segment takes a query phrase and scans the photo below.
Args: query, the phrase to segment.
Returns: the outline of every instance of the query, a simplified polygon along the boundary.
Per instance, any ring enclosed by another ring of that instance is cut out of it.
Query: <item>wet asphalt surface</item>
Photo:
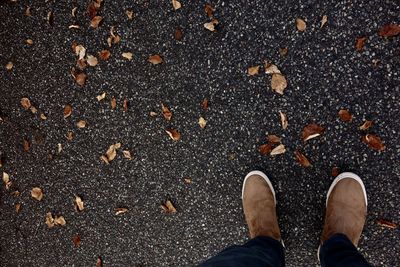
[[[316,255],[322,224],[325,195],[333,178],[330,170],[336,165],[343,171],[354,171],[364,179],[369,199],[368,217],[359,248],[373,266],[400,266],[399,230],[379,226],[375,220],[384,219],[399,223],[400,132],[400,37],[382,38],[376,32],[386,23],[399,23],[400,5],[397,1],[230,1],[212,1],[219,23],[216,32],[207,31],[202,24],[209,21],[204,11],[205,1],[181,1],[183,7],[175,12],[169,1],[106,1],[99,12],[105,19],[98,29],[90,28],[86,8],[89,1],[1,1],[0,9],[0,149],[3,165],[0,170],[8,173],[13,184],[11,191],[2,186],[0,193],[0,266],[95,266],[98,256],[102,258],[104,266],[193,266],[229,245],[243,243],[248,239],[240,199],[242,180],[247,172],[257,169],[267,172],[277,192],[279,220],[286,247],[287,266],[314,266],[318,264]],[[110,49],[111,58],[85,70],[89,78],[83,87],[77,86],[70,73],[76,62],[71,46],[73,42],[83,45],[94,56],[103,49]],[[268,59],[277,65],[289,81],[284,96],[274,93],[269,86],[270,77],[265,74],[249,77],[245,70]],[[386,150],[377,153],[360,141],[362,133],[358,128],[365,118],[376,122],[368,132],[379,135],[385,143]],[[260,155],[257,148],[265,142],[265,134],[281,135],[288,152],[274,157]],[[121,141],[122,148],[130,150],[134,159],[123,159],[121,151],[108,166],[99,159],[110,145]],[[312,121],[326,128],[322,136],[303,143],[300,138],[301,129]],[[67,224],[49,229],[44,222],[48,211],[65,216]],[[293,152],[298,147],[311,161],[313,167],[305,168],[296,163]],[[34,115],[20,106],[21,97],[27,97],[40,112]],[[178,212],[166,215],[159,206],[166,199],[172,200]],[[122,41],[110,48],[106,41],[112,25]],[[348,109],[354,116],[353,122],[340,122],[337,113],[342,108]],[[42,187],[45,196],[39,203],[29,195],[33,186]],[[85,211],[75,212],[73,203],[75,193],[85,201]],[[354,45],[358,36],[368,36],[363,52],[356,52]],[[304,33],[297,32],[294,20],[299,17],[306,20],[308,29]],[[172,121],[167,121],[160,115],[162,102],[173,111]],[[178,129],[183,136],[175,143],[164,131],[168,128]],[[146,59],[153,54],[160,54],[166,62],[152,66]],[[288,130],[281,129],[279,111],[285,112],[289,120]],[[64,120],[63,109],[65,104],[72,104],[73,114]],[[126,207],[130,211],[120,216],[113,215],[116,207]],[[54,11],[54,26],[49,25],[45,19],[49,11]],[[78,129],[75,124],[81,118],[89,122],[86,128]],[[182,28],[183,40],[175,41],[174,30]],[[133,61],[126,61],[120,53],[133,52]],[[203,110],[200,104],[205,97],[209,100],[209,110]],[[208,121],[203,130],[197,123],[201,115]],[[80,235],[81,245],[77,248],[72,241],[74,235]],[[320,23],[323,14],[328,16],[328,23],[321,29]],[[288,47],[288,56],[281,57],[279,47]],[[117,99],[117,109],[110,109],[111,96]],[[130,21],[125,14],[128,9],[134,11],[135,17]],[[107,92],[106,100],[98,102],[95,96]],[[30,143],[29,152],[23,152],[23,139]],[[129,102],[128,112],[123,111],[122,102],[126,98]],[[75,133],[72,142],[65,139],[68,131]],[[31,7],[31,18],[24,15],[26,5]],[[80,30],[67,29],[70,24],[80,24]],[[10,72],[5,67],[10,60],[15,65]],[[76,18],[71,17],[71,9],[78,6]],[[18,198],[9,194],[16,190],[22,193]],[[14,206],[21,202],[21,211],[17,214]],[[27,38],[33,39],[33,46],[25,43]],[[158,112],[158,117],[148,116],[151,111]],[[191,178],[192,184],[183,183],[185,178]],[[40,120],[40,113],[44,113],[48,119]],[[60,142],[64,150],[56,151]]]

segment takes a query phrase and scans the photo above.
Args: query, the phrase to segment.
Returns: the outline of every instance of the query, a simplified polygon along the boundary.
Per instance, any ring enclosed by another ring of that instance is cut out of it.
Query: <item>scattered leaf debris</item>
[[[192,183],[192,179],[190,178],[184,178],[184,183],[187,184],[191,184]]]
[[[160,55],[157,54],[153,55],[149,56],[149,57],[148,61],[152,64],[154,65],[161,64],[163,61],[162,57]]]
[[[110,51],[108,50],[103,50],[99,52],[99,56],[100,58],[101,59],[105,61],[109,59],[111,55]]]
[[[130,52],[124,52],[123,54],[122,52],[122,57],[130,61],[132,60],[133,56],[134,55]]]
[[[19,213],[22,206],[22,204],[20,203],[16,203],[15,206],[16,213]]]
[[[301,165],[305,167],[310,167],[311,165],[311,164],[305,155],[300,152],[299,150],[295,150],[294,152],[296,159],[300,164]]]
[[[91,20],[90,26],[93,28],[98,28],[99,25],[103,19],[102,16],[94,16]]]
[[[340,118],[343,122],[350,122],[353,118],[352,114],[347,110],[345,109],[341,109],[338,114]]]
[[[370,128],[373,124],[373,121],[371,120],[365,120],[363,124],[358,128],[361,130],[366,130]]]
[[[87,58],[86,62],[87,62],[89,66],[93,67],[97,65],[98,63],[98,61],[97,57],[90,55],[88,55]]]
[[[303,19],[299,18],[297,18],[296,21],[296,27],[298,31],[303,32],[306,30],[306,23]]]
[[[260,67],[258,64],[257,66],[253,66],[248,68],[247,71],[248,75],[253,76],[258,74],[259,72]]]
[[[304,142],[311,139],[319,136],[324,132],[324,128],[315,123],[311,123],[303,128],[303,130],[301,134],[301,137]]]
[[[181,3],[180,2],[176,0],[172,0],[172,3],[174,10],[177,10],[181,8]]]
[[[396,223],[383,219],[379,219],[375,222],[379,225],[387,228],[394,229],[398,228],[398,225]]]
[[[110,105],[112,110],[115,110],[117,105],[116,98],[114,97],[113,96],[110,102]]]
[[[379,31],[379,35],[382,37],[392,37],[396,36],[400,34],[400,25],[395,24],[391,23],[393,24],[388,24],[383,26]]]
[[[33,45],[33,40],[31,39],[26,39],[26,41],[25,41],[27,45]]]
[[[124,99],[123,104],[123,111],[126,112],[127,112],[129,107],[129,103],[127,99]]]
[[[176,213],[177,211],[173,204],[170,200],[166,200],[166,202],[165,203],[160,205],[161,208],[167,213]]]
[[[121,143],[116,143],[112,145],[111,145],[106,152],[106,154],[101,156],[101,159],[107,164],[108,164],[113,160],[114,160],[117,154],[117,148],[118,150],[121,146]]]
[[[365,45],[367,38],[366,36],[360,36],[362,37],[357,37],[356,40],[355,45],[356,51],[360,52],[361,51],[362,51]]]
[[[338,176],[340,171],[339,167],[335,166],[334,166],[331,171],[331,176],[333,177],[337,177]]]
[[[183,34],[182,29],[178,28],[176,28],[174,32],[174,38],[179,41],[182,40],[183,36]]]
[[[78,71],[74,69],[71,72],[71,74],[75,80],[78,85],[83,86],[86,82],[87,76],[84,72]]]
[[[323,28],[324,26],[328,21],[328,16],[327,15],[323,15],[322,20],[321,18],[321,23],[320,28]]]
[[[64,217],[62,216],[53,216],[51,212],[49,212],[46,214],[46,218],[45,222],[49,228],[51,228],[58,225],[63,226],[67,225],[66,224],[66,221]]]
[[[288,121],[287,116],[286,114],[280,111],[279,111],[281,123],[281,125],[284,130],[287,129],[288,125]]]
[[[78,128],[85,128],[87,124],[88,123],[84,120],[79,120],[76,125],[77,125]]]
[[[28,140],[24,139],[23,140],[23,150],[26,152],[28,152],[30,148],[30,144]]]
[[[84,203],[80,196],[76,195],[75,194],[74,207],[75,205],[75,210],[79,212],[83,211],[84,209]]]
[[[281,138],[279,136],[275,135],[268,135],[267,138],[268,142],[272,143],[273,144],[277,144],[281,143]]]
[[[200,128],[204,129],[206,125],[207,121],[202,117],[200,117],[198,123],[200,127]]]
[[[20,102],[22,107],[26,110],[30,109],[31,107],[31,103],[29,99],[27,98],[22,98]]]
[[[371,148],[378,151],[383,151],[385,148],[385,146],[382,141],[380,137],[376,135],[372,134],[367,134],[364,136],[362,136],[362,141],[368,145]]]
[[[75,247],[79,247],[81,243],[81,239],[79,235],[77,234],[78,235],[74,235],[72,239],[73,243],[75,246]]]
[[[166,132],[170,137],[172,139],[175,141],[176,141],[180,140],[181,136],[181,135],[178,130],[174,129],[167,129]]]
[[[41,201],[43,197],[43,193],[41,188],[37,187],[33,187],[35,188],[32,188],[31,192],[31,196],[35,199],[39,201]]]
[[[96,267],[103,267],[102,259],[99,255],[96,261]]]
[[[6,70],[10,71],[11,70],[13,69],[14,64],[12,62],[8,62],[6,65]]]
[[[209,102],[207,98],[204,98],[201,104],[201,106],[203,110],[207,110],[209,105]]]
[[[115,215],[120,215],[125,213],[129,210],[126,208],[118,207],[120,208],[115,208]]]
[[[105,99],[106,95],[106,94],[104,91],[103,93],[97,96],[96,95],[96,99],[100,102],[101,100]]]
[[[204,8],[205,12],[209,18],[212,18],[215,10],[211,5],[212,4],[206,3]]]
[[[213,19],[209,22],[203,24],[205,25],[203,25],[205,29],[206,28],[208,30],[213,32],[216,31],[216,28],[215,28],[217,24],[218,26],[219,22],[217,19]]]
[[[128,20],[132,20],[134,16],[134,12],[130,10],[126,10],[126,12],[125,12],[128,18]]]
[[[5,172],[3,172],[2,179],[5,186],[7,190],[9,190],[12,184],[12,182],[11,182],[9,174]]]
[[[124,150],[122,151],[124,158],[131,160],[132,158],[131,154],[129,150]]]
[[[273,155],[271,156],[275,155],[282,154],[286,152],[285,146],[282,144],[278,145],[277,147],[273,148],[271,152],[270,151],[270,155]]]
[[[72,106],[68,104],[67,103],[64,107],[64,112],[63,110],[64,115],[64,119],[65,118],[69,117],[72,113]]]
[[[279,50],[279,52],[282,57],[286,57],[288,53],[288,47],[280,47]]]
[[[172,113],[167,106],[162,103],[161,102],[162,112],[162,113],[164,117],[167,121],[170,121],[172,117]]]
[[[268,144],[264,144],[259,147],[259,151],[261,155],[265,155],[270,154],[273,148],[274,144],[272,143],[266,143]]]

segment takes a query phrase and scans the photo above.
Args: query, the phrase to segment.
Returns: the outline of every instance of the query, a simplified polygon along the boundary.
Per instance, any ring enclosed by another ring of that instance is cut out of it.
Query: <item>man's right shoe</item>
[[[321,238],[321,243],[323,243],[335,234],[340,233],[346,235],[355,246],[358,244],[365,222],[367,211],[367,197],[364,185],[360,177],[353,173],[349,172],[344,172],[337,176],[337,177],[333,182],[327,194],[325,222],[323,232]]]

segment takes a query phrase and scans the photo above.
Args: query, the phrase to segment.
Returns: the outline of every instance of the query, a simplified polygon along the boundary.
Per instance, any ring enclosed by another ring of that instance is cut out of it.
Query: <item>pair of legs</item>
[[[277,218],[275,192],[270,181],[266,175],[259,171],[253,171],[246,176],[243,184],[242,195],[243,208],[251,239],[246,244],[239,246],[232,246],[224,250],[212,258],[199,265],[203,267],[217,267],[221,266],[230,267],[248,266],[255,267],[261,266],[274,267],[280,267],[285,265],[284,256],[284,250]],[[321,238],[321,244],[318,250],[318,257],[323,267],[349,266],[356,267],[371,266],[358,251],[356,247],[360,238],[365,221],[367,209],[367,198],[365,188],[361,179],[353,173],[346,172],[339,175],[332,184],[327,195],[325,221]]]

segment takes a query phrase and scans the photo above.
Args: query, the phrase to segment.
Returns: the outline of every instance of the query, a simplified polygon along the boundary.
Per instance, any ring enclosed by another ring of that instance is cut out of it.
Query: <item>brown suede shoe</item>
[[[362,232],[366,217],[367,209],[367,197],[364,185],[360,177],[353,173],[347,172],[339,174],[333,182],[328,192],[326,204],[326,211],[324,228],[321,238],[321,243],[323,243],[333,235],[337,233],[345,234],[352,242],[356,247],[358,243]]]
[[[277,219],[275,193],[270,181],[266,175],[259,171],[251,171],[245,178],[242,191],[242,200],[244,212],[247,224],[249,228],[250,236],[252,238],[259,236],[271,237],[279,241],[281,240],[280,230]]]

